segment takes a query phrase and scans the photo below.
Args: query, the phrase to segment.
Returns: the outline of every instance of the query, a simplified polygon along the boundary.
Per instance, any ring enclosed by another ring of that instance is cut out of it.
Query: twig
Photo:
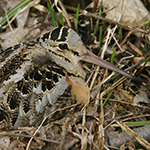
[[[105,18],[97,15],[97,13],[91,13],[84,10],[81,10],[80,8],[80,13],[83,13],[83,15],[95,18],[102,20],[106,22],[109,22],[111,24],[117,24],[118,26],[122,26],[123,28],[128,30],[132,30],[143,33],[148,34],[150,34],[150,32],[139,28],[142,26],[134,27],[136,26],[126,25],[126,24],[115,21],[108,19]],[[69,6],[65,5],[65,8],[76,12],[77,9],[74,7]]]
[[[2,4],[3,5],[3,9],[4,9],[7,20],[9,26],[11,30],[17,44],[19,44],[18,40],[11,25],[9,20],[8,15],[7,15],[5,6]]]
[[[65,109],[70,108],[77,105],[77,104],[72,105],[67,107],[61,108],[63,109],[58,109],[54,111],[45,117],[38,128],[37,129],[33,135],[33,138],[32,136],[28,143],[26,149],[27,150],[28,150],[32,140],[33,140],[34,137],[40,129],[47,118],[51,115],[58,111],[64,110]]]
[[[13,136],[18,137],[31,138],[35,138],[33,136],[20,134],[12,134],[11,133],[4,135],[5,136]],[[61,143],[54,140],[46,139],[38,137],[36,137],[37,139],[47,142],[56,143],[54,144],[59,144]],[[3,136],[2,136],[2,137],[3,137]]]

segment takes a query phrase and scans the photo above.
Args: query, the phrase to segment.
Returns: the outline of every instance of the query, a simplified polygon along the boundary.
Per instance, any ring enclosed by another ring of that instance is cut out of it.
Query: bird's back
[[[66,80],[66,76],[69,74],[65,68],[60,66],[56,62],[52,60],[50,56],[43,48],[39,42],[36,40],[29,42],[23,43],[10,48],[3,52],[0,59],[1,63],[0,68],[0,122],[0,128],[16,128],[22,125],[38,125],[46,115],[55,111],[59,108],[75,103],[75,101],[71,99],[69,83]],[[76,78],[76,75],[71,74],[72,78]],[[48,118],[50,118],[55,114],[53,114]],[[62,98],[67,95],[67,98]]]

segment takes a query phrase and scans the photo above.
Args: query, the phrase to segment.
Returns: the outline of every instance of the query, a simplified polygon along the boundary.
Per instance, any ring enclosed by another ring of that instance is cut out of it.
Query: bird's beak
[[[124,71],[110,63],[102,59],[94,54],[88,50],[87,51],[87,52],[82,58],[83,61],[89,62],[105,68],[107,68],[111,70],[119,73],[135,81],[140,82],[140,80],[136,77]]]

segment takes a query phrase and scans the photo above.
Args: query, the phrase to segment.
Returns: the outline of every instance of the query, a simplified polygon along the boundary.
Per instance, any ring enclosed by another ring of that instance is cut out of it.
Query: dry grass
[[[105,18],[107,13],[116,7],[106,10],[102,9],[99,12],[100,6],[98,0],[92,2],[80,1],[81,5],[79,13],[78,29],[83,41],[95,54],[108,61],[110,60],[114,48],[116,51],[115,57],[113,63],[119,67],[124,69],[128,69],[130,73],[146,81],[143,85],[138,85],[137,83],[126,78],[118,75],[112,80],[114,73],[104,68],[103,68],[85,63],[84,66],[87,72],[87,83],[91,90],[91,94],[93,97],[86,108],[79,107],[76,111],[66,117],[44,125],[46,119],[45,117],[38,128],[22,127],[18,130],[1,132],[0,136],[3,137],[7,136],[9,144],[8,149],[60,149],[80,149],[84,150],[89,149],[95,150],[108,149],[117,149],[122,145],[121,149],[125,149],[126,147],[134,149],[141,145],[146,149],[150,149],[150,144],[146,141],[149,136],[150,130],[150,125],[141,127],[136,127],[134,126],[130,128],[125,123],[140,121],[146,121],[150,120],[150,104],[143,100],[147,99],[150,100],[150,84],[148,83],[150,80],[150,63],[148,62],[144,68],[143,63],[147,60],[146,57],[149,53],[149,33],[144,22],[140,24],[129,25],[122,22],[125,6],[123,5],[119,18],[113,22],[114,18],[110,19]],[[8,38],[12,31],[5,33],[11,27],[15,39],[19,38],[18,42],[22,42],[27,40],[31,40],[38,37],[46,31],[53,28],[52,20],[47,8],[46,1],[39,2],[35,0],[21,10],[10,20],[8,25],[3,26],[2,33],[6,43],[2,43],[1,47],[5,49],[15,43],[15,41],[7,42]],[[54,0],[56,1],[50,3],[53,9],[54,6],[54,13],[59,26],[61,22],[59,13],[62,12],[65,25],[70,27],[76,30],[75,24],[76,18],[77,4],[73,1],[71,5],[65,1],[63,2]],[[29,9],[24,16],[27,15],[26,19],[20,20],[16,18],[20,12]],[[102,30],[101,47],[99,47],[99,38],[100,26],[102,26]],[[98,25],[95,36],[92,35],[97,22],[98,22]],[[126,137],[128,134],[136,140],[131,139],[130,143]],[[104,106],[103,103],[106,99],[112,90],[113,91]],[[24,20],[24,23],[18,26],[14,20],[20,22]],[[139,134],[145,138],[145,140],[137,135]],[[76,105],[74,105],[69,107],[74,109]],[[126,133],[117,133],[125,130]],[[25,34],[20,35],[19,31]]]

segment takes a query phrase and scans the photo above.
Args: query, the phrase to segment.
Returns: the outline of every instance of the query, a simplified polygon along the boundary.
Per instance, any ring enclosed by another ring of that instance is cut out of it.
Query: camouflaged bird
[[[88,50],[87,49],[75,31],[67,27],[58,27],[33,41],[27,42],[22,43],[8,49],[1,54],[0,59],[1,64],[0,65],[0,128],[16,129],[17,127],[25,125],[36,126],[41,122],[44,117],[58,109],[76,103],[88,104],[90,97],[90,90],[85,82],[85,78],[86,74],[82,66],[82,61],[90,62],[107,68],[113,71],[118,71],[118,73],[122,74],[134,80],[138,80],[135,77],[127,73],[95,55]],[[67,99],[63,98],[67,94],[65,93],[69,93]],[[55,116],[50,115],[49,118],[50,119]],[[71,90],[68,88],[71,87]]]

